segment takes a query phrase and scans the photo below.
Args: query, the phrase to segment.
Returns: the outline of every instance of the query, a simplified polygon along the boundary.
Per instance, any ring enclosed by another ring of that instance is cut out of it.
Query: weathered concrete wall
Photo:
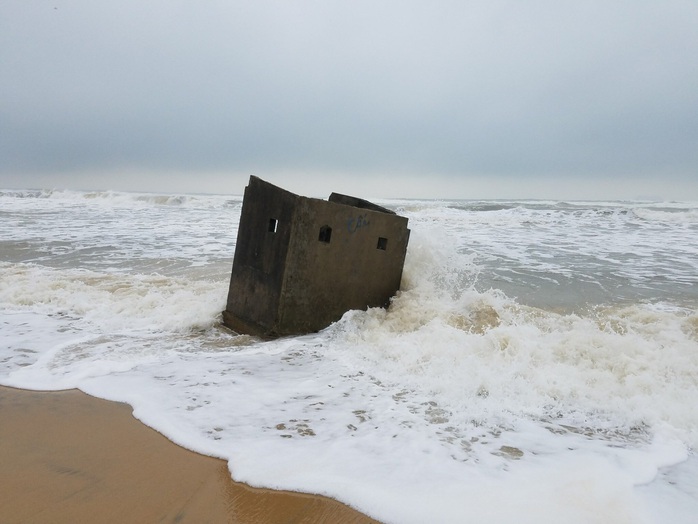
[[[386,305],[399,288],[409,233],[406,218],[370,210],[318,200],[301,198],[296,212],[280,306],[280,327],[284,330],[316,331],[339,319],[347,310]],[[330,242],[319,241],[320,229],[326,226],[331,227]],[[378,242],[382,237],[382,246],[386,249],[379,249]]]
[[[278,313],[279,298],[283,283],[283,276],[291,233],[293,214],[299,197],[282,189],[267,183],[252,176],[245,192],[237,239],[226,309],[224,313],[224,323],[236,331],[248,333],[262,334],[268,331],[276,324]]]
[[[297,196],[252,176],[245,193],[226,310],[223,314],[225,324],[237,331],[268,336],[289,335],[316,331],[339,319],[347,310],[386,305],[399,288],[409,235],[407,219],[364,200],[333,194],[334,202]]]

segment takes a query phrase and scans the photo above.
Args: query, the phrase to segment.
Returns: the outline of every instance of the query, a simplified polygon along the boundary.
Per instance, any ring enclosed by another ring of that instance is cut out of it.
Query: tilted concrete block
[[[245,191],[226,308],[223,314],[224,323],[236,332],[271,337],[315,332],[338,320],[347,310],[386,306],[399,288],[409,236],[408,220],[387,209],[362,199],[334,193],[326,200],[299,196],[252,176]]]

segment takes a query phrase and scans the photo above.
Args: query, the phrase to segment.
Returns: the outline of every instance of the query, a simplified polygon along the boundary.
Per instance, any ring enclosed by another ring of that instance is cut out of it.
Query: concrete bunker
[[[362,199],[334,193],[326,200],[298,196],[252,175],[245,190],[226,307],[223,316],[224,324],[236,332],[271,337],[315,332],[338,320],[346,311],[387,305],[399,288],[409,236],[408,220],[387,209]]]

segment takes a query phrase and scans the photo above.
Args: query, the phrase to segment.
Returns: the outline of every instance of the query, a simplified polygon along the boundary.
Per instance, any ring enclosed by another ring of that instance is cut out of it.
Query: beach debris
[[[299,196],[271,184],[255,176],[251,176],[244,195],[226,308],[223,314],[223,323],[236,332],[271,338],[281,336],[315,332],[338,320],[349,310],[386,306],[399,289],[410,231],[407,227],[408,220],[388,209],[359,198],[334,193],[326,200]]]

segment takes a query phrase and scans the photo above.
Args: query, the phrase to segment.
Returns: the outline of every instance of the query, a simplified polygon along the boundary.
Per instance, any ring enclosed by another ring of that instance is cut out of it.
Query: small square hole
[[[388,239],[383,237],[380,237],[378,238],[377,249],[381,250],[385,250],[387,249],[387,245]]]
[[[272,217],[269,221],[268,228],[268,232],[275,233],[277,232],[278,224],[278,220]]]
[[[328,226],[322,226],[319,232],[319,236],[318,241],[326,243],[330,243],[332,228]]]

